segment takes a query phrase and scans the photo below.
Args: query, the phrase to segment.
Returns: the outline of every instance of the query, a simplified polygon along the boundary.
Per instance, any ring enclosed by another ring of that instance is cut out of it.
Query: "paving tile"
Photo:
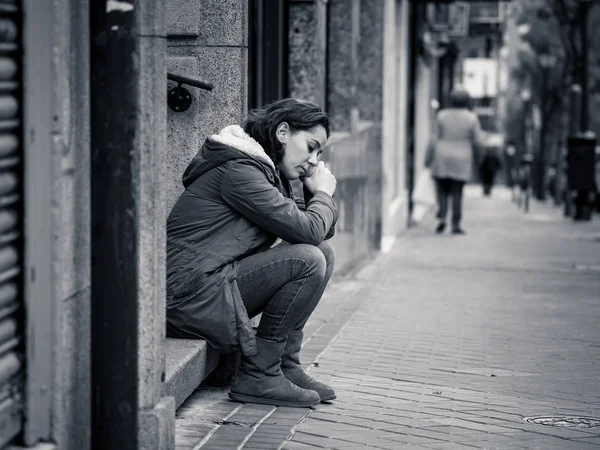
[[[432,422],[438,423],[444,425],[449,425],[458,428],[465,428],[471,430],[477,430],[489,433],[501,434],[514,432],[514,429],[509,428],[491,424],[487,423],[482,423],[469,420],[465,420],[456,418],[448,418],[446,419],[431,419]]]
[[[314,445],[306,444],[299,442],[290,442],[292,441],[288,442],[284,445],[283,449],[290,450],[310,450],[315,448],[315,446]]]
[[[177,448],[190,446],[193,447],[199,443],[202,439],[202,438],[191,437],[187,436],[181,436],[177,435],[175,440],[175,444]]]
[[[405,444],[409,443],[405,441],[398,441],[391,439],[385,439],[374,437],[368,437],[354,436],[350,438],[338,438],[339,440],[343,440],[354,444],[358,444],[363,445],[367,447],[373,447],[381,449],[396,450],[398,442]]]
[[[478,446],[464,444],[455,442],[443,442],[441,443],[427,443],[426,448],[438,450],[472,450],[476,448],[482,448]]]
[[[311,445],[317,448],[336,448],[337,443],[346,444],[346,442],[314,435],[299,432],[294,435],[293,442],[299,442],[304,444]]]
[[[579,439],[581,438],[574,439],[574,441],[579,442],[589,443],[598,445],[599,447],[600,445],[600,436],[596,436],[590,435],[589,437],[583,438]]]
[[[412,444],[417,445],[429,443],[435,443],[446,442],[448,441],[435,438],[423,436],[419,436],[408,434],[399,434],[387,438],[392,441],[407,444]]]

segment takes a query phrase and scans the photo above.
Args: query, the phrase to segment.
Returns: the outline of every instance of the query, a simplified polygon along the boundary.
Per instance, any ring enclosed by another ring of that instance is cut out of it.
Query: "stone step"
[[[166,362],[165,381],[163,385],[163,396],[170,396],[175,397],[176,409],[184,402],[217,367],[219,360],[219,353],[211,347],[203,339],[186,339],[166,338]],[[216,381],[222,381],[230,377],[236,369],[235,357],[225,357],[219,367],[219,371],[215,372],[218,376]],[[252,326],[257,327],[260,320],[260,314],[251,319]]]
[[[217,366],[218,358],[218,353],[203,340],[199,339],[183,339],[167,338],[166,343],[166,365],[165,382],[163,386],[163,396],[174,396],[177,408],[189,397]]]

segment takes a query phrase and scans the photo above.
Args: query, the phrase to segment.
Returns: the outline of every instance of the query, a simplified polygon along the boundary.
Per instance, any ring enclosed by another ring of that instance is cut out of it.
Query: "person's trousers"
[[[480,174],[484,191],[485,194],[489,194],[491,191],[494,184],[495,177],[496,173],[496,170],[486,167],[482,167]]]
[[[286,340],[290,331],[302,329],[319,302],[333,271],[335,255],[333,247],[326,240],[318,246],[303,244],[281,244],[264,252],[249,256],[239,261],[238,271],[236,281],[249,317],[263,313],[257,330],[257,336],[263,339],[280,342]]]
[[[450,197],[452,201],[452,228],[459,228],[462,215],[462,196],[464,181],[447,178],[435,178],[437,191],[438,203],[438,211],[437,218],[445,223],[448,211],[448,201]]]

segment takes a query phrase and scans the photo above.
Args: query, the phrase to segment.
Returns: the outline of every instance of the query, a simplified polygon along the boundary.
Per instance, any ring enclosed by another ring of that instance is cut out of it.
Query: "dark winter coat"
[[[289,182],[281,178],[275,166],[262,147],[236,125],[227,127],[218,134],[208,138],[183,175],[184,191],[170,213],[167,223],[167,335],[175,337],[202,338],[219,351],[228,352],[239,346],[244,354],[251,355],[256,351],[253,330],[236,283],[238,260],[245,256],[265,250],[284,240],[290,243],[306,243],[317,245],[331,235],[337,218],[337,211],[333,199],[323,192],[317,192],[307,203],[303,212],[303,202],[293,198]]]

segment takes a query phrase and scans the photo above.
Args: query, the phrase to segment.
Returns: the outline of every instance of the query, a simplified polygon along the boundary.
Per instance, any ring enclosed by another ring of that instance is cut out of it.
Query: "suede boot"
[[[229,396],[232,400],[244,403],[257,403],[277,406],[300,407],[308,407],[317,405],[320,401],[320,397],[317,392],[299,387],[287,379],[283,374],[280,367],[282,354],[285,348],[286,342],[267,341],[256,336],[257,351],[256,355],[249,357],[242,355],[240,367],[231,387]]]
[[[336,398],[335,391],[329,386],[313,379],[302,369],[300,362],[299,355],[303,338],[303,331],[290,331],[282,358],[281,369],[286,378],[299,387],[315,391],[319,394],[321,401],[329,401]]]

